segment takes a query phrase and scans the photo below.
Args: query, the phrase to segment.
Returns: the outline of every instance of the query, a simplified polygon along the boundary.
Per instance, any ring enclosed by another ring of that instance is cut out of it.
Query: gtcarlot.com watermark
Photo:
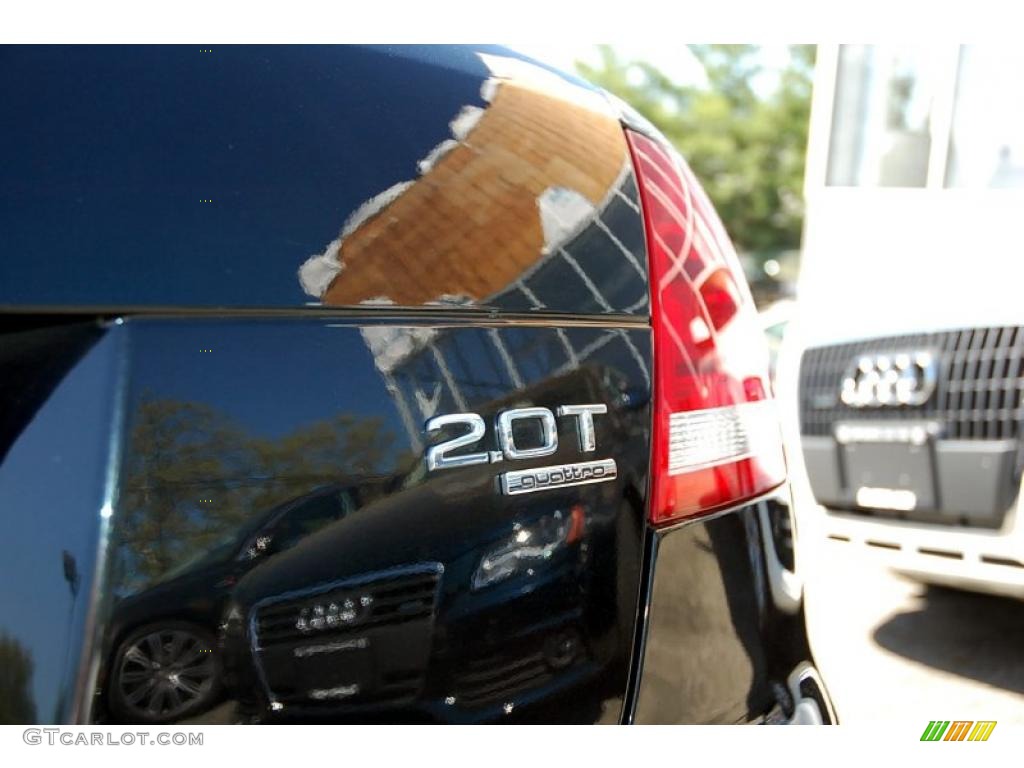
[[[204,734],[199,732],[177,731],[129,731],[83,730],[48,727],[46,728],[29,728],[24,730],[22,736],[24,742],[29,745],[70,746],[202,746]]]

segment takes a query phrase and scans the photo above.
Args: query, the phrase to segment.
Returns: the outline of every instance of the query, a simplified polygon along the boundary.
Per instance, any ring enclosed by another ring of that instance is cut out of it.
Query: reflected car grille
[[[463,670],[457,673],[454,682],[456,700],[463,706],[479,705],[503,700],[510,696],[545,684],[554,679],[556,675],[567,672],[586,659],[587,651],[578,630],[570,626],[565,626],[534,637],[517,641],[514,648],[468,661]]]
[[[514,657],[494,657],[469,663],[465,672],[457,678],[455,689],[456,700],[463,705],[470,706],[499,700],[519,692],[541,684],[551,679],[552,674],[545,661],[543,652],[539,650],[535,653]]]
[[[831,436],[834,423],[840,421],[928,420],[939,422],[944,438],[967,440],[1018,439],[1024,412],[1024,327],[999,327],[878,338],[860,342],[808,349],[802,359],[800,373],[800,413],[802,434],[810,436]],[[851,407],[839,399],[843,381],[860,356],[902,352],[910,350],[928,350],[937,357],[938,368],[935,392],[922,404],[891,407]]]
[[[277,602],[258,610],[256,628],[260,648],[265,650],[276,645],[289,644],[299,641],[326,640],[353,633],[360,633],[376,627],[397,625],[430,618],[434,613],[440,577],[439,572],[433,570],[428,573],[413,573],[349,585],[292,600]],[[324,622],[322,627],[301,629],[301,620],[305,614],[308,626],[310,614],[319,606],[344,605],[347,600],[353,602],[356,615],[349,621],[339,619],[332,623]]]
[[[440,563],[427,563],[371,574],[325,586],[300,594],[268,599],[251,617],[253,652],[270,702],[323,710],[343,711],[353,707],[393,706],[410,703],[422,692],[426,679],[443,568]]]

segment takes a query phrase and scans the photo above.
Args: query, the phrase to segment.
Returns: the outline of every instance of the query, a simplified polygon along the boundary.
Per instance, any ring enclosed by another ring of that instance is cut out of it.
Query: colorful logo
[[[930,721],[921,737],[920,741],[987,741],[998,721]]]

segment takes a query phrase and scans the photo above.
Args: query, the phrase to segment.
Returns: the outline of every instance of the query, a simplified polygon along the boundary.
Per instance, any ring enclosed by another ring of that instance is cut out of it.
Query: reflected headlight
[[[550,559],[556,552],[581,538],[583,534],[585,520],[582,505],[575,505],[567,512],[557,510],[529,524],[516,524],[510,537],[483,556],[473,576],[471,584],[473,589],[483,588],[517,575],[530,573],[532,569]]]

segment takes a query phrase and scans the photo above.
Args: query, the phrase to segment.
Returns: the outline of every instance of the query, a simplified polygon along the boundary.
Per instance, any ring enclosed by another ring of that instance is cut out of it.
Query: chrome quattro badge
[[[613,458],[593,461],[550,466],[533,469],[507,472],[500,476],[501,492],[508,495],[522,494],[562,487],[604,482],[617,478],[617,465]]]
[[[463,426],[463,434],[430,447],[426,454],[426,464],[429,471],[481,464],[541,458],[555,454],[558,449],[558,431],[556,417],[574,418],[579,451],[583,453],[596,452],[594,416],[608,413],[605,404],[560,405],[555,412],[543,407],[512,409],[500,412],[495,419],[495,434],[498,450],[456,453],[459,449],[478,447],[487,433],[483,417],[473,413],[450,414],[431,418],[424,427],[427,433],[446,427]],[[552,488],[603,482],[614,479],[617,475],[617,465],[613,458],[594,461],[562,464],[504,473],[499,479],[499,489],[509,495],[534,492]],[[537,444],[528,447],[516,443],[515,428],[516,422],[534,422],[540,436]]]

